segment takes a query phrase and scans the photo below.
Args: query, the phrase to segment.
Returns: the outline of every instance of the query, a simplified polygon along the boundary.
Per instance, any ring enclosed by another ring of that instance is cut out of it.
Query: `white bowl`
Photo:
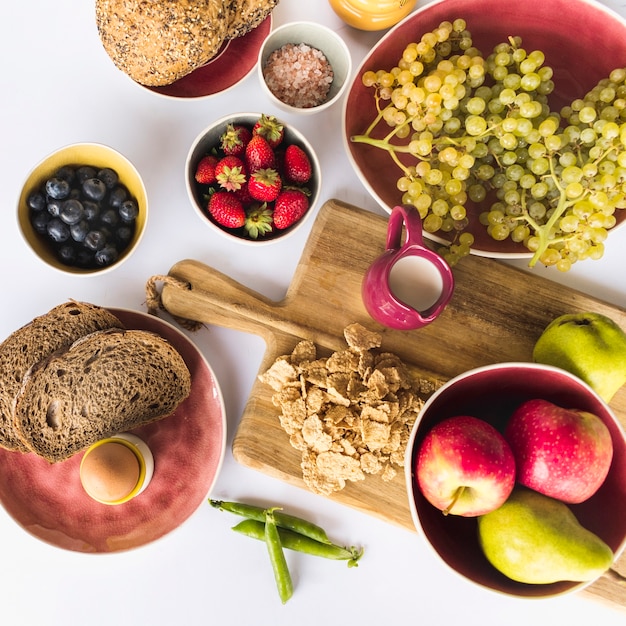
[[[234,123],[243,124],[251,128],[262,114],[253,112],[242,112],[225,116],[217,120],[201,131],[192,144],[187,156],[185,166],[185,182],[188,195],[192,205],[196,213],[204,223],[224,237],[237,242],[254,246],[265,245],[283,240],[297,231],[308,221],[318,201],[321,188],[321,170],[318,158],[312,146],[302,133],[282,120],[278,120],[284,125],[284,143],[299,145],[306,153],[311,163],[312,171],[311,180],[304,186],[310,191],[308,210],[302,218],[291,226],[283,230],[277,230],[265,236],[254,239],[241,235],[238,230],[233,230],[223,227],[216,222],[206,210],[206,203],[203,199],[201,189],[195,181],[194,175],[198,162],[214,148],[219,142],[220,137],[228,125]]]
[[[317,23],[303,21],[284,24],[271,32],[263,43],[259,53],[259,60],[257,66],[260,82],[265,93],[273,104],[284,111],[291,113],[304,114],[313,114],[327,109],[339,100],[346,89],[352,70],[352,62],[350,52],[344,40],[335,32],[329,28]],[[306,44],[322,52],[333,69],[333,78],[327,99],[322,103],[314,107],[304,108],[293,106],[284,102],[274,95],[267,85],[263,71],[268,59],[272,53],[287,44]]]

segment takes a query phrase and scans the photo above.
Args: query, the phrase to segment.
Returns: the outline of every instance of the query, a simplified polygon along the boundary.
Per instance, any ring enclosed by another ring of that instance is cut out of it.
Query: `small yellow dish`
[[[104,505],[117,505],[127,502],[144,491],[153,476],[154,460],[148,446],[139,438],[128,433],[123,433],[96,442],[86,450],[80,465],[80,478],[82,486],[90,497]]]

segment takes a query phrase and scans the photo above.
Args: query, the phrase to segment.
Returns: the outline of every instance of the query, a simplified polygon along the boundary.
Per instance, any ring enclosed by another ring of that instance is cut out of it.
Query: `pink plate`
[[[175,327],[154,316],[135,311],[111,309],[128,328],[153,331],[170,341],[181,353],[192,375],[191,395],[167,418],[131,431],[145,441],[153,453],[155,465],[152,481],[144,492],[125,504],[114,506],[100,504],[89,497],[80,485],[79,468],[83,453],[77,454],[63,462],[51,464],[37,455],[0,450],[0,501],[17,523],[34,536],[59,548],[87,553],[110,553],[135,548],[156,540],[178,527],[193,514],[206,498],[215,482],[223,460],[226,438],[225,412],[220,389],[210,366],[195,345]]]
[[[248,76],[256,66],[261,45],[271,30],[272,18],[271,13],[259,26],[240,37],[225,42],[217,54],[209,62],[170,85],[147,88],[158,94],[176,98],[200,98],[214,95],[226,91]]]
[[[370,193],[387,212],[401,202],[402,194],[395,186],[401,172],[384,150],[351,142],[350,137],[364,132],[377,115],[373,89],[362,86],[361,77],[366,70],[391,69],[397,64],[406,45],[420,40],[421,36],[435,28],[444,20],[465,19],[476,47],[485,55],[489,54],[495,45],[514,35],[520,35],[527,50],[539,49],[545,53],[545,63],[553,68],[556,91],[551,97],[552,109],[556,110],[573,99],[582,96],[613,69],[626,66],[626,22],[618,15],[600,4],[587,0],[530,0],[509,5],[499,0],[436,0],[414,12],[393,28],[377,43],[356,71],[354,80],[344,101],[344,142],[353,167]],[[478,223],[478,215],[485,208],[468,205],[470,221],[468,229],[475,237],[474,254],[490,257],[527,257],[532,256],[521,243],[495,241],[488,236],[483,226]],[[381,138],[390,130],[379,123],[377,138]],[[617,211],[618,224],[626,220],[626,211]],[[430,238],[442,242],[446,241],[428,234]]]

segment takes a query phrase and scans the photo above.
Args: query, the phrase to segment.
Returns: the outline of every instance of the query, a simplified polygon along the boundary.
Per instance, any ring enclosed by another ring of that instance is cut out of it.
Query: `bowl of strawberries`
[[[261,113],[239,113],[223,117],[210,125],[200,133],[190,148],[186,161],[186,186],[192,205],[202,220],[224,236],[254,245],[278,241],[301,227],[309,217],[318,200],[321,184],[321,173],[318,159],[309,142],[298,130],[272,115]]]

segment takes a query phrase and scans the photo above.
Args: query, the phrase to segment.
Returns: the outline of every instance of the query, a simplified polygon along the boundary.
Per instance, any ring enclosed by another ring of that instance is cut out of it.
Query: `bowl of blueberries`
[[[42,261],[60,271],[76,275],[92,275],[105,272],[117,267],[136,249],[145,229],[148,211],[147,195],[142,179],[136,169],[122,154],[107,146],[95,143],[79,143],[64,147],[47,156],[32,169],[25,182],[19,199],[17,215],[20,230],[27,244]]]

